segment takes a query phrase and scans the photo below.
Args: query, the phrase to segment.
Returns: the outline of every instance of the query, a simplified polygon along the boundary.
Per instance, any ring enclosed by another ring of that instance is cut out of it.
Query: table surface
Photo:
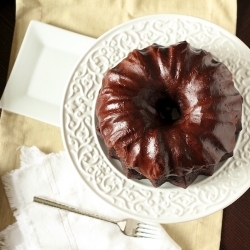
[[[250,204],[250,189],[235,202],[226,208],[224,210],[223,217],[223,221],[220,250],[250,250],[250,214],[249,210]],[[0,7],[0,28],[1,32],[0,47],[0,95],[1,97],[7,81],[9,59],[10,57],[10,53],[13,36],[15,21],[15,0],[1,0]],[[237,25],[236,36],[240,38],[249,48],[250,46],[250,33],[249,29],[250,25],[250,0],[238,0],[237,17]],[[0,231],[13,222],[13,218],[10,212],[10,218],[2,220],[0,213]],[[0,192],[3,192],[2,182],[0,184]],[[6,204],[6,209],[9,209],[8,204]]]

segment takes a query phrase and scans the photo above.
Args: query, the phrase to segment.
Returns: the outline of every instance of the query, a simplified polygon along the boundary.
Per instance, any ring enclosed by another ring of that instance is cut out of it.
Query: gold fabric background
[[[236,30],[236,21],[237,5],[236,0],[206,0],[202,1],[198,0],[153,0],[59,0],[34,0],[30,1],[24,0],[16,0],[16,23],[11,55],[9,71],[10,73],[17,55],[30,20],[36,20],[75,32],[96,38],[122,22],[146,15],[162,13],[172,13],[190,15],[202,18],[217,24],[234,34]],[[28,146],[36,146],[46,153],[55,152],[63,150],[63,146],[61,138],[60,129],[56,127],[19,115],[8,112],[3,110],[0,123],[0,175],[19,167],[19,154],[18,147],[23,145]],[[222,218],[223,212],[220,211],[210,216],[197,220],[183,223],[164,225],[171,237],[185,250],[207,250],[219,249],[221,233]],[[0,181],[0,213],[2,216],[0,224],[0,230],[2,230],[14,221],[4,190],[2,183]]]

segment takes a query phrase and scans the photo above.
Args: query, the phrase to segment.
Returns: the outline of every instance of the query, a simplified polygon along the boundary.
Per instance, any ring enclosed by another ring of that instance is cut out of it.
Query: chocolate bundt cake
[[[187,42],[182,42],[166,47],[154,44],[141,50],[134,50],[116,66],[108,71],[104,77],[96,105],[96,114],[99,122],[97,131],[109,149],[109,155],[121,162],[124,172],[128,178],[139,179],[148,178],[156,188],[166,182],[185,188],[189,185],[200,175],[208,176],[213,174],[215,164],[232,156],[236,141],[235,136],[241,129],[242,98],[234,86],[232,75],[225,65],[215,60],[209,52],[191,47]]]

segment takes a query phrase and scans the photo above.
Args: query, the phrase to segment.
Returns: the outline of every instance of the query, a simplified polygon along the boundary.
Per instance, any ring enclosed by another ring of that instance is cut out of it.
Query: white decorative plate
[[[250,136],[250,51],[238,38],[214,24],[194,17],[178,15],[153,15],[133,20],[123,24],[109,31],[99,38],[82,59],[72,76],[65,94],[62,109],[62,130],[65,147],[73,163],[83,179],[87,182],[91,189],[103,199],[131,217],[163,223],[171,223],[188,221],[206,216],[226,207],[240,197],[250,187],[250,168],[249,159],[250,147],[248,143]],[[188,41],[192,46],[210,51],[219,60],[225,63],[233,73],[235,85],[240,92],[244,99],[243,115],[242,119],[243,129],[238,138],[234,156],[216,168],[214,175],[210,177],[198,177],[196,181],[186,189],[179,188],[167,183],[158,188],[152,187],[148,181],[137,181],[127,179],[123,174],[118,161],[110,161],[106,156],[106,148],[97,137],[95,129],[96,125],[95,110],[96,100],[103,76],[108,69],[114,66],[131,51],[136,48],[140,49],[155,43],[163,45],[169,45],[184,40]]]

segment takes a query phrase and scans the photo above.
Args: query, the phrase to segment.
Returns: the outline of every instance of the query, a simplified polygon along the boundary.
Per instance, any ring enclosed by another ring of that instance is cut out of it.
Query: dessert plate
[[[56,126],[60,126],[60,107],[62,100],[64,90],[68,82],[68,78],[86,50],[92,45],[95,39],[68,31],[43,23],[36,21],[31,21],[29,25],[16,60],[9,78],[0,103],[1,108],[16,113],[30,117]]]
[[[224,208],[240,197],[250,186],[249,144],[250,128],[249,124],[250,118],[250,50],[239,39],[220,27],[210,22],[189,16],[175,15],[153,15],[133,20],[114,28],[99,38],[83,57],[72,75],[65,93],[62,108],[62,134],[65,147],[71,160],[81,176],[91,189],[103,199],[127,215],[142,220],[148,220],[161,223],[171,223],[182,222],[196,219],[206,216]],[[114,66],[126,56],[133,49],[141,49],[154,43],[166,46],[184,40],[188,41],[192,46],[210,51],[217,59],[225,63],[233,73],[235,85],[244,99],[242,122],[243,128],[238,137],[234,156],[216,167],[214,175],[210,177],[200,177],[186,189],[179,188],[167,183],[158,188],[152,187],[147,180],[139,181],[126,179],[117,160],[111,161],[106,157],[106,147],[98,138],[95,130],[97,123],[95,115],[95,108],[96,100],[104,74],[110,68]]]

